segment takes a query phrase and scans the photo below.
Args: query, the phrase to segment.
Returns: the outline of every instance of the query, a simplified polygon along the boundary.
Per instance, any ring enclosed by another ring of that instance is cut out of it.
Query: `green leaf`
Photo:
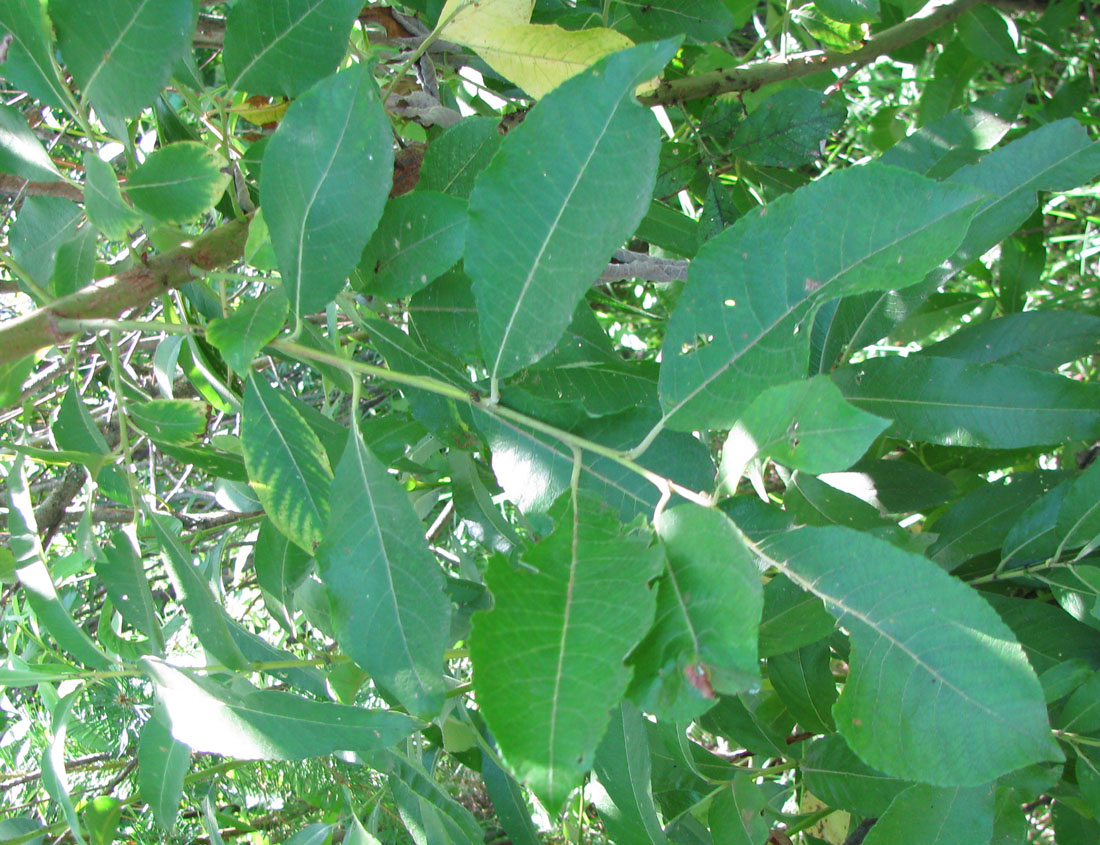
[[[65,763],[65,745],[68,721],[71,715],[73,705],[82,692],[78,689],[62,697],[53,708],[52,719],[52,728],[48,746],[42,754],[40,766],[43,786],[55,803],[61,807],[69,827],[69,831],[78,845],[85,845],[81,825],[71,798]]]
[[[854,754],[840,734],[830,734],[809,744],[804,758],[802,769],[806,789],[831,806],[864,816],[881,816],[896,796],[911,786],[910,782],[891,777],[867,765]]]
[[[158,617],[157,609],[136,541],[126,530],[117,530],[111,533],[108,543],[99,547],[102,553],[95,563],[95,573],[102,583],[112,603],[129,625],[150,638],[158,649],[164,649],[164,640]]]
[[[775,656],[768,659],[768,677],[780,698],[797,721],[802,729],[816,733],[828,733],[837,730],[830,711],[837,697],[836,682],[830,667],[831,652],[827,642],[820,641],[784,654]]]
[[[792,88],[776,92],[760,103],[738,127],[730,142],[731,153],[744,160],[761,166],[793,168],[811,163],[821,156],[826,138],[841,127],[847,117],[847,109],[841,100],[827,97],[819,92],[804,88]]]
[[[1051,445],[1066,441],[1095,439],[1100,433],[1100,393],[1095,385],[1081,383],[1063,376],[999,364],[973,363],[947,358],[915,356],[909,358],[887,357],[869,360],[837,370],[832,377],[850,403],[867,411],[894,420],[887,433],[895,437],[949,445],[999,449]]]
[[[173,68],[189,47],[197,9],[192,0],[118,0],[92,8],[82,0],[51,0],[48,10],[57,31],[59,45],[67,67],[87,98],[102,116],[113,118],[133,117],[150,104],[167,82]]]
[[[488,164],[499,147],[502,140],[497,119],[486,117],[472,117],[463,120],[446,130],[431,142],[424,154],[418,186],[418,190],[443,193],[458,197],[469,197],[478,175]]]
[[[81,225],[74,237],[61,245],[58,250],[53,272],[50,279],[49,289],[57,297],[63,297],[73,293],[91,283],[95,268],[97,248],[97,233],[92,226]]]
[[[676,429],[729,428],[756,394],[766,387],[800,377],[806,369],[812,312],[822,301],[840,296],[913,284],[954,251],[981,195],[975,191],[939,184],[897,169],[872,164],[832,174],[742,218],[705,244],[690,266],[689,280],[670,320],[662,352],[660,388],[667,424]],[[777,252],[788,257],[780,263],[772,259]]]
[[[864,841],[864,845],[889,845],[904,841],[917,841],[931,845],[965,845],[989,841],[993,831],[994,790],[992,785],[964,788],[939,788],[923,784],[915,784],[897,796],[871,829]]]
[[[282,290],[272,290],[245,302],[229,316],[212,320],[207,325],[206,340],[220,351],[227,364],[238,374],[248,374],[252,362],[262,349],[279,334],[286,320],[289,304]]]
[[[190,768],[191,758],[190,749],[172,737],[166,715],[157,707],[141,730],[138,747],[138,783],[142,798],[152,809],[155,820],[163,830],[170,831],[174,828],[182,795],[185,776]]]
[[[470,644],[478,703],[510,769],[533,790],[546,807],[556,811],[591,766],[595,750],[608,725],[608,710],[620,701],[631,676],[623,661],[647,630],[653,618],[654,596],[647,583],[659,573],[662,555],[642,533],[625,533],[612,514],[586,494],[563,498],[550,514],[557,521],[555,531],[522,554],[524,568],[517,569],[499,555],[490,560],[486,581],[495,599],[492,611],[475,615]]]
[[[166,709],[173,737],[196,752],[208,752],[241,759],[296,760],[325,755],[341,749],[369,755],[401,741],[424,726],[413,718],[393,710],[376,710],[311,700],[283,692],[251,689],[239,678],[232,690],[206,679],[196,677],[153,658],[142,658],[142,664],[155,682],[158,696]]]
[[[1100,352],[1100,317],[1072,311],[1041,310],[1009,314],[994,320],[964,326],[947,339],[926,347],[919,354],[926,356],[947,357],[976,362],[995,363],[1044,370],[1052,370],[1065,363]]]
[[[4,66],[4,76],[20,89],[26,91],[44,104],[53,107],[66,107],[70,101],[67,89],[61,84],[52,58],[45,7],[40,0],[10,0],[0,5],[0,31],[6,31],[11,37]]]
[[[140,216],[126,203],[121,194],[117,177],[112,167],[93,152],[87,152],[83,158],[85,177],[84,196],[86,213],[90,222],[110,239],[120,241],[125,240],[130,232],[137,228],[141,222]]]
[[[878,21],[880,17],[879,0],[815,0],[814,5],[818,10],[834,20],[846,23],[861,23]]]
[[[482,345],[492,379],[507,377],[551,350],[569,323],[580,299],[603,269],[614,250],[629,236],[646,212],[656,168],[658,141],[652,116],[632,98],[635,86],[659,72],[675,50],[674,42],[642,45],[613,55],[565,83],[541,100],[521,125],[508,134],[489,166],[480,174],[470,199],[465,268],[470,276],[481,322]]]
[[[253,563],[256,573],[257,582],[263,591],[265,604],[275,620],[290,632],[294,629],[288,608],[291,603],[291,594],[308,573],[312,557],[289,539],[266,517],[261,524],[254,548]]]
[[[174,400],[158,399],[145,402],[130,403],[127,408],[132,423],[155,442],[182,446],[191,445],[206,431],[208,407],[203,402],[196,400]]]
[[[700,42],[705,43],[722,39],[734,28],[734,18],[721,0],[653,0],[642,4],[628,4],[627,9],[632,19],[640,25],[647,34],[660,38],[667,37],[682,33]]]
[[[447,271],[463,256],[467,219],[466,202],[457,197],[418,190],[390,200],[370,241],[363,252],[358,268],[352,279],[353,286],[367,294],[393,300],[410,296]]]
[[[754,458],[769,458],[784,466],[815,474],[845,469],[857,461],[891,422],[861,411],[845,401],[839,390],[823,375],[811,379],[770,388],[758,395],[730,432],[723,448],[718,485],[732,492],[749,464]]]
[[[323,308],[342,289],[380,218],[392,181],[393,156],[391,126],[381,106],[373,79],[365,67],[351,67],[320,82],[292,104],[266,148],[260,180],[261,203],[293,314],[300,316]]]
[[[1014,64],[1020,59],[1016,46],[1010,34],[1008,24],[999,11],[992,6],[984,4],[977,4],[960,17],[956,24],[959,37],[965,47],[975,56],[992,62]]]
[[[884,513],[910,513],[927,511],[954,498],[958,492],[954,483],[946,477],[908,460],[888,457],[880,459],[866,459],[855,464],[848,472],[824,473],[819,478],[831,486],[861,499]]]
[[[850,674],[833,712],[839,731],[864,762],[892,775],[938,786],[977,786],[1030,763],[1061,758],[1061,752],[1051,736],[1041,686],[1011,631],[979,596],[924,558],[848,528],[799,528],[766,542],[766,554],[788,578],[819,597],[851,636]]]
[[[285,396],[254,376],[250,376],[246,387],[241,436],[248,477],[270,520],[290,539],[311,555],[322,538],[329,511],[329,486],[333,477],[329,461],[317,436]]]
[[[454,800],[436,779],[432,778],[422,767],[390,749],[387,755],[390,773],[389,786],[398,805],[402,820],[412,832],[422,832],[419,842],[461,845],[485,841],[485,833],[469,810]]]
[[[723,513],[689,503],[662,512],[655,523],[667,556],[664,578],[659,582],[654,627],[630,657],[636,672],[630,695],[647,711],[675,721],[689,721],[712,706],[716,694],[736,694],[759,684],[757,637],[763,603],[760,575],[751,556],[738,540],[739,531]]]
[[[437,716],[444,699],[442,664],[450,630],[450,602],[443,592],[443,574],[423,539],[424,529],[404,490],[368,450],[358,432],[352,431],[331,487],[331,513],[323,540],[317,550],[318,570],[329,596],[336,637],[343,651],[416,716]]]
[[[62,245],[75,235],[80,217],[80,208],[70,201],[59,197],[34,195],[25,199],[18,215],[9,230],[9,247],[11,254],[34,282],[43,287],[47,286],[53,273],[58,251]]]
[[[6,479],[10,546],[16,565],[15,575],[23,589],[22,594],[34,615],[38,625],[48,631],[60,647],[82,663],[94,669],[104,669],[111,665],[111,659],[100,650],[82,628],[76,624],[58,595],[45,561],[29,490],[23,468],[24,458],[20,455],[15,460],[8,471]]]
[[[764,603],[761,623],[759,629],[759,657],[767,658],[807,646],[831,634],[835,626],[835,620],[829,615],[820,599],[797,586],[784,576],[778,574],[764,586],[763,593]]]
[[[191,553],[180,540],[172,518],[162,514],[148,513],[148,524],[162,549],[172,587],[190,622],[192,631],[202,645],[223,665],[233,668],[242,668],[247,662],[230,634],[228,615],[193,562]]]
[[[223,58],[227,83],[230,88],[255,94],[296,97],[336,70],[346,51],[349,31],[363,4],[358,0],[242,0],[231,7],[226,23]]]
[[[30,129],[23,115],[14,108],[7,106],[0,106],[0,172],[13,174],[32,181],[61,181],[61,175],[38,139]]]
[[[659,845],[667,842],[653,798],[651,779],[652,764],[642,713],[628,701],[624,701],[612,710],[610,724],[596,752],[593,766],[603,793],[598,793],[593,798],[605,828],[613,842],[650,842]]]
[[[749,774],[738,772],[734,777],[732,786],[719,792],[710,805],[707,817],[711,832],[716,841],[730,845],[760,845],[768,840],[770,826],[762,814],[767,801],[767,793],[755,783]]]
[[[1061,549],[1091,548],[1100,534],[1100,463],[1094,463],[1082,475],[1075,480],[1066,495],[1058,512],[1055,530]]]
[[[155,218],[170,224],[183,224],[195,219],[213,206],[229,185],[231,177],[226,170],[227,164],[223,157],[200,143],[184,141],[166,145],[153,152],[130,176],[127,182],[127,194],[136,206]]]

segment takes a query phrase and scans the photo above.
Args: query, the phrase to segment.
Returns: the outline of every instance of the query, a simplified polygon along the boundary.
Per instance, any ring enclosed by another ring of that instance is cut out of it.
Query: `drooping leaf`
[[[245,393],[241,438],[249,480],[264,506],[269,519],[289,538],[311,555],[322,537],[329,513],[329,487],[332,477],[329,461],[317,436],[283,394],[251,375]]]
[[[127,409],[134,425],[156,442],[162,442],[184,446],[191,444],[203,433],[207,424],[207,406],[198,400],[181,400],[156,399],[148,401],[130,404]]]
[[[831,806],[864,816],[881,816],[896,796],[912,785],[909,781],[892,777],[867,765],[854,754],[841,735],[833,733],[816,740],[807,748],[802,768],[807,789]]]
[[[1047,445],[1074,440],[1092,439],[1100,435],[1100,393],[1094,385],[1084,384],[1059,375],[999,364],[967,362],[950,358],[915,356],[910,358],[886,357],[869,360],[837,370],[832,377],[846,398],[857,407],[894,421],[887,432],[892,436],[947,445],[1002,449]]]
[[[887,845],[901,841],[918,841],[932,845],[963,845],[989,841],[993,831],[994,787],[989,785],[966,788],[939,788],[924,784],[915,784],[896,796],[887,809],[877,820],[864,841],[865,845]]]
[[[285,323],[288,311],[288,300],[281,290],[273,290],[245,302],[228,317],[211,319],[206,328],[206,340],[221,352],[224,359],[234,371],[240,374],[247,373],[254,358],[266,344],[275,338]]]
[[[107,117],[126,118],[134,116],[151,103],[168,80],[173,68],[189,46],[197,8],[191,0],[121,0],[92,7],[81,0],[50,0],[48,11],[57,31],[61,53],[76,82],[98,112]]]
[[[188,747],[172,737],[166,715],[158,707],[142,728],[138,748],[138,783],[142,798],[150,807],[157,822],[163,830],[170,831],[174,828],[182,795],[185,776],[190,767],[191,753]]]
[[[563,497],[551,514],[557,524],[555,531],[523,554],[524,569],[516,569],[500,555],[491,559],[486,581],[495,598],[492,611],[475,615],[470,650],[479,705],[510,769],[549,807],[558,808],[591,766],[594,754],[608,724],[608,710],[619,701],[631,676],[623,661],[653,620],[654,597],[647,583],[659,572],[662,556],[643,533],[625,533],[610,512],[586,494]]]
[[[362,67],[350,67],[320,82],[292,104],[266,148],[260,180],[260,199],[292,313],[300,316],[324,307],[339,291],[359,259],[380,217],[392,180],[393,157],[391,129],[370,74]]]
[[[288,609],[292,593],[308,573],[311,559],[311,555],[289,540],[268,518],[261,523],[254,548],[254,564],[257,582],[264,592],[265,604],[275,619],[289,631],[293,628]]]
[[[227,18],[223,55],[227,83],[230,88],[265,95],[296,97],[336,70],[345,53],[349,31],[363,4],[357,0],[242,0],[232,7]]]
[[[828,298],[913,284],[953,251],[982,194],[932,182],[904,171],[872,164],[835,173],[744,217],[704,246],[691,264],[688,283],[669,322],[664,348],[660,387],[666,423],[675,429],[729,428],[760,389],[802,376],[808,359],[810,326],[814,308]],[[788,257],[784,262],[770,260],[776,249]]]
[[[653,628],[629,659],[636,672],[630,694],[648,711],[675,721],[689,721],[713,705],[716,694],[737,694],[759,683],[757,636],[763,603],[759,572],[738,538],[737,529],[723,513],[686,503],[661,513],[656,526],[667,556],[664,576],[658,585],[657,608]]]
[[[451,797],[442,785],[413,760],[390,750],[386,759],[390,773],[389,787],[394,794],[403,821],[413,834],[419,834],[422,842],[460,845],[469,842],[482,842],[486,835],[470,811]]]
[[[61,177],[59,172],[39,140],[31,131],[25,119],[19,111],[9,106],[0,106],[0,173],[9,173],[33,181],[59,181]]]
[[[84,196],[86,214],[93,225],[110,238],[114,240],[124,240],[130,232],[140,226],[141,218],[124,200],[120,191],[118,179],[111,165],[92,152],[84,154],[85,184]]]
[[[768,661],[768,677],[777,693],[802,729],[818,733],[828,733],[836,730],[830,710],[837,697],[836,682],[830,667],[831,651],[826,641],[819,641],[794,651],[772,657]]]
[[[456,197],[419,190],[391,200],[362,256],[352,281],[354,286],[367,294],[393,300],[409,296],[422,288],[449,269],[461,258],[465,242],[467,214],[465,201]]]
[[[612,710],[610,724],[596,752],[594,769],[604,794],[596,798],[595,802],[605,828],[613,841],[645,841],[660,845],[667,842],[657,811],[652,792],[650,751],[642,713],[628,701],[623,701],[618,708]]]
[[[245,683],[241,681],[232,689],[195,676],[153,658],[143,658],[142,665],[155,682],[158,696],[166,710],[173,737],[193,750],[246,759],[279,760],[298,760],[346,750],[369,754],[397,743],[422,726],[417,720],[396,711],[368,709],[312,700],[287,693],[267,690],[240,691]]]
[[[851,529],[806,527],[766,541],[766,553],[790,579],[821,598],[851,636],[850,674],[833,712],[840,733],[865,762],[893,776],[941,786],[977,786],[1030,763],[1061,759],[1061,752],[1051,737],[1041,687],[1011,631],[977,595],[926,559]],[[931,734],[941,738],[936,744],[926,742]]]
[[[45,5],[38,0],[11,0],[0,5],[0,30],[11,36],[4,65],[4,76],[22,90],[26,91],[44,104],[54,107],[67,107],[69,102],[67,91],[58,78],[51,54]]]
[[[920,355],[946,357],[977,362],[996,363],[1050,371],[1063,364],[1097,352],[1100,347],[1100,317],[1073,311],[1051,310],[1038,310],[1011,314],[990,321],[966,325],[947,339],[923,348]]]
[[[482,346],[492,378],[504,378],[547,353],[565,330],[583,293],[599,275],[615,248],[632,232],[646,211],[657,157],[657,139],[651,116],[632,98],[635,85],[659,71],[676,47],[665,41],[618,53],[548,96],[505,139],[489,166],[480,174],[470,199],[465,268],[472,279],[481,325]],[[530,209],[524,214],[514,213],[517,206]]]
[[[65,763],[65,744],[67,733],[67,725],[72,712],[73,705],[80,694],[80,690],[75,690],[62,697],[53,707],[51,729],[46,749],[42,753],[40,761],[42,784],[46,791],[56,804],[61,807],[69,827],[69,831],[78,845],[85,845],[83,827],[80,823],[70,793],[70,788]]]
[[[136,542],[129,532],[123,530],[112,531],[109,542],[101,547],[102,557],[96,561],[95,571],[115,607],[127,623],[151,639],[158,648],[163,648],[164,642],[156,607],[150,586]]]
[[[767,840],[769,832],[768,822],[763,816],[763,809],[767,802],[767,795],[748,774],[739,772],[734,777],[731,787],[720,792],[711,804],[707,817],[709,827],[716,840],[731,845],[760,845]]]
[[[230,178],[224,158],[198,142],[183,141],[167,145],[153,152],[130,176],[127,182],[127,193],[136,206],[157,219],[170,224],[181,224],[191,221],[213,206],[229,184]]]
[[[1082,475],[1075,479],[1061,504],[1055,526],[1055,532],[1060,548],[1067,549],[1091,548],[1100,536],[1100,464],[1094,462]]]
[[[335,635],[345,653],[388,690],[414,715],[435,716],[443,705],[442,663],[450,629],[450,603],[443,591],[443,575],[422,537],[424,530],[404,491],[367,449],[359,433],[353,429],[332,483],[331,512],[324,538],[317,550],[318,571],[329,595]]]
[[[845,469],[860,458],[879,434],[889,426],[890,421],[859,410],[846,402],[838,389],[824,375],[767,389],[753,401],[730,432],[723,448],[718,485],[733,491],[749,463],[756,458],[770,458],[787,467],[816,474]]]
[[[842,101],[805,88],[792,88],[777,92],[760,103],[737,128],[730,143],[731,152],[740,158],[761,166],[795,168],[812,162],[821,156],[826,138],[842,126],[847,116],[847,110]]]

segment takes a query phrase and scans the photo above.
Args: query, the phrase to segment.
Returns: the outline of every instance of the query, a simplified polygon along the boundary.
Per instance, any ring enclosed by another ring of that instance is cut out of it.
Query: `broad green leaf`
[[[1100,463],[1094,462],[1083,474],[1076,479],[1065,497],[1059,510],[1055,529],[1061,549],[1077,549],[1085,546],[1087,551],[1092,548],[1100,534]]]
[[[10,547],[15,560],[15,575],[23,589],[23,594],[39,625],[46,630],[67,653],[91,668],[104,669],[111,665],[111,660],[74,621],[59,597],[46,563],[23,466],[24,459],[20,454],[8,469],[6,480]]]
[[[242,374],[249,372],[252,362],[264,346],[277,336],[285,323],[288,311],[287,298],[281,290],[272,290],[245,302],[229,316],[212,320],[207,325],[206,340],[221,352],[224,359],[235,372]]]
[[[48,287],[55,297],[64,297],[90,284],[93,278],[97,256],[97,233],[91,225],[81,225],[74,236],[59,247]]]
[[[939,786],[977,786],[1030,763],[1061,759],[1061,752],[1051,736],[1041,686],[1014,636],[988,604],[925,558],[901,550],[881,540],[846,528],[799,528],[764,543],[767,556],[788,577],[820,598],[851,636],[850,674],[832,714],[842,735],[865,762],[891,775]]]
[[[57,31],[59,45],[67,67],[86,97],[102,116],[113,118],[133,117],[150,104],[166,83],[176,63],[189,47],[197,9],[192,0],[117,0],[92,7],[82,0],[50,0],[48,11]]]
[[[750,774],[739,772],[734,777],[731,787],[720,791],[711,804],[707,816],[709,827],[716,841],[730,845],[761,845],[767,841],[769,834],[769,824],[762,814],[768,797],[762,788],[755,783]]]
[[[827,137],[842,126],[847,116],[847,110],[842,101],[805,88],[792,88],[776,92],[758,105],[738,127],[730,142],[731,152],[738,157],[761,166],[793,168],[808,164],[820,157]]]
[[[636,672],[630,694],[647,711],[675,721],[689,721],[712,706],[716,694],[736,694],[759,684],[757,637],[763,603],[760,576],[751,556],[738,540],[739,533],[733,523],[721,512],[686,503],[662,512],[655,523],[667,556],[664,576],[658,584],[657,607],[653,628],[629,659]]]
[[[358,65],[326,78],[293,102],[266,148],[260,182],[261,203],[293,314],[300,316],[323,308],[340,290],[359,259],[381,215],[393,178],[392,132],[370,73]]]
[[[352,430],[331,487],[331,511],[324,538],[316,551],[319,573],[328,593],[336,637],[343,651],[400,701],[414,715],[431,717],[438,713],[444,701],[443,653],[449,642],[451,604],[443,592],[443,574],[423,539],[424,529],[405,492],[367,448],[357,430]]]
[[[288,609],[293,591],[308,573],[311,559],[310,555],[288,539],[270,520],[265,518],[260,527],[254,548],[253,561],[257,582],[263,591],[265,604],[274,618],[289,631],[294,629]]]
[[[931,471],[915,462],[888,457],[860,461],[847,472],[825,473],[818,478],[831,486],[859,498],[885,513],[907,513],[927,511],[954,498],[957,493],[956,485],[945,476]]]
[[[807,646],[830,635],[835,627],[835,621],[826,610],[820,599],[797,586],[784,576],[778,574],[764,586],[763,593],[764,602],[759,633],[759,655],[764,659]]]
[[[947,339],[923,348],[920,355],[946,357],[977,362],[996,363],[1043,370],[1052,370],[1063,364],[1100,351],[1100,318],[1086,313],[1057,310],[1040,310],[1009,314],[994,320],[964,326]]]
[[[460,265],[446,273],[426,288],[414,295],[408,304],[410,335],[422,338],[431,338],[433,347],[451,354],[458,362],[469,363],[481,360],[479,333],[476,304],[472,293],[470,280]]]
[[[28,355],[20,359],[0,364],[0,408],[5,408],[12,404],[20,398],[24,384],[36,365],[35,355]]]
[[[660,572],[662,554],[642,532],[624,533],[616,518],[589,495],[562,498],[551,512],[557,528],[521,556],[525,567],[518,569],[499,555],[490,560],[486,581],[495,599],[492,611],[475,615],[470,644],[478,703],[510,769],[533,790],[545,806],[556,811],[592,765],[593,756],[608,724],[608,711],[621,699],[631,676],[623,662],[653,621],[654,597],[647,583]]]
[[[857,23],[874,22],[878,20],[880,15],[879,0],[814,0],[815,7],[821,12],[834,20],[846,23]]]
[[[594,757],[594,770],[603,791],[593,799],[612,842],[650,842],[656,845],[667,842],[652,795],[650,751],[642,713],[630,702],[625,701],[611,711],[611,721]]]
[[[924,784],[915,784],[896,796],[887,809],[879,818],[864,840],[864,845],[891,845],[904,841],[917,841],[931,845],[970,845],[981,842],[989,842],[993,831],[994,790],[992,785],[963,788],[939,788]]]
[[[195,219],[214,205],[230,183],[230,176],[226,169],[227,163],[219,154],[196,142],[183,141],[167,145],[155,151],[130,175],[126,186],[128,195],[136,206],[157,219],[170,224],[183,224]]]
[[[767,389],[752,402],[730,432],[723,447],[718,486],[733,491],[749,463],[756,458],[769,458],[784,466],[816,474],[848,468],[862,456],[891,421],[861,411],[845,401],[839,390],[824,375]]]
[[[148,524],[162,549],[172,587],[189,620],[192,631],[199,641],[221,664],[233,668],[242,668],[247,662],[230,634],[228,615],[193,562],[191,552],[183,545],[174,527],[172,518],[162,514],[148,513]]]
[[[548,96],[505,139],[489,166],[479,176],[470,200],[464,269],[471,276],[481,324],[482,344],[491,378],[505,378],[550,351],[570,322],[578,302],[606,265],[607,260],[637,225],[647,209],[656,166],[658,141],[652,117],[633,99],[634,86],[661,70],[676,46],[663,41],[618,53]]]
[[[110,450],[102,434],[91,417],[75,384],[71,384],[67,391],[58,411],[58,416],[52,429],[57,443],[62,449],[102,455],[106,455]]]
[[[243,680],[238,680],[232,689],[193,675],[152,658],[143,658],[142,664],[156,684],[157,694],[167,713],[173,737],[193,750],[243,759],[294,760],[326,755],[341,749],[369,755],[401,741],[423,725],[398,711],[369,709],[311,700],[283,692],[249,689]]]
[[[393,199],[388,203],[376,230],[364,251],[352,280],[353,286],[367,294],[391,300],[407,297],[421,289],[453,266],[462,256],[465,240],[467,216],[466,203],[460,198],[420,190]]]
[[[986,593],[982,596],[991,604],[1005,623],[1012,629],[1036,672],[1042,674],[1068,660],[1082,660],[1095,669],[1100,668],[1100,631],[1076,620],[1061,608],[1050,604]]]
[[[734,28],[734,17],[721,0],[654,0],[641,4],[630,3],[626,8],[632,18],[649,34],[658,38],[667,37],[682,33],[700,42],[705,43],[722,39]]]
[[[329,841],[335,826],[328,823],[313,823],[305,827],[284,841],[284,845],[324,845]]]
[[[103,585],[112,603],[127,623],[151,639],[157,649],[163,649],[164,643],[156,606],[136,541],[126,530],[116,530],[110,534],[109,542],[100,547],[102,554],[95,562],[95,573]]]
[[[241,440],[249,479],[269,518],[286,536],[311,555],[322,538],[329,512],[329,488],[332,478],[330,463],[317,436],[285,396],[254,376],[250,376],[246,389],[241,432]]]
[[[25,119],[20,112],[10,106],[0,106],[0,172],[13,174],[32,181],[59,181],[62,177],[39,140],[29,128]]]
[[[358,0],[241,0],[232,7],[227,18],[223,56],[227,83],[230,88],[256,94],[295,97],[336,70],[346,51],[349,31],[363,4]]]
[[[912,785],[909,781],[893,778],[869,766],[857,757],[839,734],[830,734],[812,742],[806,751],[802,769],[806,788],[829,805],[863,816],[881,816],[896,796]]]
[[[199,400],[178,400],[156,399],[149,401],[129,404],[127,408],[132,423],[155,442],[184,446],[194,443],[207,427],[207,406]]]
[[[887,357],[869,360],[837,370],[832,377],[850,403],[871,413],[894,420],[887,433],[895,437],[949,445],[1001,449],[1048,445],[1077,440],[1095,439],[1100,433],[1100,392],[1095,385],[1085,384],[1059,375],[1018,367],[918,355],[907,358]]]
[[[1073,484],[1071,479],[1054,487],[1029,505],[1023,512],[1016,515],[1016,521],[1004,536],[1001,547],[1002,559],[998,568],[1008,569],[1054,555],[1059,545],[1059,539],[1055,529],[1061,506]]]
[[[691,264],[689,280],[670,320],[664,345],[660,387],[667,424],[676,429],[729,428],[756,394],[773,384],[801,377],[808,361],[813,309],[823,301],[845,295],[904,286],[916,282],[954,251],[981,196],[977,191],[936,183],[902,170],[873,164],[832,174],[744,217],[705,244]],[[783,262],[771,260],[777,251],[787,257]]]
[[[35,283],[43,287],[47,286],[52,276],[59,248],[75,235],[80,217],[80,208],[69,200],[58,197],[34,195],[25,199],[17,217],[10,227],[8,236],[10,253]]]
[[[581,361],[565,364],[550,364],[548,358],[529,369],[521,372],[501,391],[502,403],[528,415],[563,428],[572,428],[588,417],[603,417],[624,412],[630,409],[655,405],[657,400],[657,367],[650,362],[622,362]],[[568,334],[562,340],[572,340]]]
[[[184,778],[190,767],[191,753],[189,748],[172,737],[166,715],[158,707],[142,728],[138,748],[138,782],[142,798],[150,807],[157,822],[163,830],[170,831],[174,828],[182,795]]]
[[[87,152],[83,158],[85,177],[84,195],[86,215],[93,225],[111,239],[121,241],[126,239],[129,233],[137,228],[141,222],[140,216],[126,203],[121,194],[117,177],[112,167],[93,152]]]
[[[418,189],[429,192],[437,192],[459,197],[469,197],[477,176],[488,164],[499,147],[502,140],[497,119],[486,117],[471,117],[463,120],[446,130],[431,142],[424,154]]]
[[[784,507],[797,524],[820,526],[839,525],[870,532],[876,530],[883,532],[892,528],[904,534],[894,523],[881,517],[873,507],[855,496],[830,486],[816,477],[797,471],[790,479],[783,497]]]
[[[960,17],[957,24],[959,38],[968,50],[974,55],[991,62],[1014,64],[1019,60],[1019,55],[1005,19],[997,9],[988,4],[976,4]]]
[[[52,58],[45,7],[41,0],[8,0],[0,6],[0,33],[6,32],[11,37],[4,66],[4,76],[22,90],[26,91],[44,104],[53,107],[63,106],[68,107],[70,100],[66,89],[60,81]]]
[[[820,641],[788,653],[774,656],[768,660],[768,677],[780,698],[797,721],[801,728],[816,733],[828,733],[836,730],[830,710],[837,697],[836,682],[830,667],[831,652],[827,642]]]

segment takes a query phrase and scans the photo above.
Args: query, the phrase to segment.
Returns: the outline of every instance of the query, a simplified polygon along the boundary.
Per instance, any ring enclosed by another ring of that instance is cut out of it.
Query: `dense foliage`
[[[0,255],[0,458],[8,532],[0,549],[0,840],[7,842],[576,843],[1097,843],[1100,839],[1100,393],[1100,267],[1095,4],[887,0],[407,0],[387,6],[355,0],[5,0],[0,6],[0,188],[6,196]]]

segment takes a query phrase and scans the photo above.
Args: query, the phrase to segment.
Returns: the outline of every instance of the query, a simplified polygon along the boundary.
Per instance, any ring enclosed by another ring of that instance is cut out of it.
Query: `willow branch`
[[[15,196],[19,194],[57,196],[77,202],[83,202],[83,193],[79,186],[59,181],[29,181],[13,174],[0,174],[0,195]]]
[[[971,7],[977,4],[977,0],[932,0],[910,18],[871,37],[857,50],[845,53],[816,50],[790,55],[782,59],[778,58],[763,60],[736,67],[661,82],[653,93],[639,98],[644,105],[663,105],[734,92],[756,90],[766,85],[813,74],[855,63],[865,63],[921,39],[960,16]]]
[[[229,264],[241,257],[247,236],[247,221],[232,221],[200,236],[176,249],[153,258],[118,274],[106,277],[72,294],[56,300],[26,315],[0,324],[0,364],[15,361],[38,350],[68,340],[75,332],[59,325],[59,321],[95,318],[115,318],[125,312],[142,307],[160,294],[193,280],[204,271],[210,271]]]

